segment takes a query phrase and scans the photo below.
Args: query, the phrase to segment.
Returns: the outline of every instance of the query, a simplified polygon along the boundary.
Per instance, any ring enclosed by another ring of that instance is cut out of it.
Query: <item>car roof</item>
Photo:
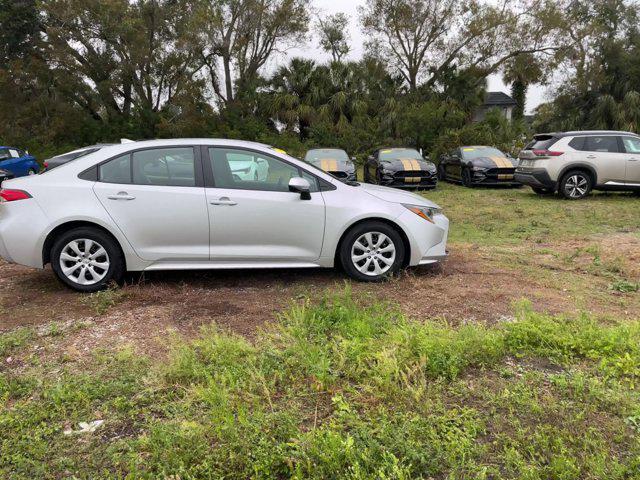
[[[534,137],[543,136],[550,136],[559,138],[571,136],[586,135],[623,135],[640,136],[637,134],[632,132],[626,131],[602,130],[584,130],[582,131],[553,132],[547,133],[542,133],[534,135]]]
[[[346,150],[340,148],[332,147],[319,147],[315,148],[312,148],[306,151],[308,152],[318,150],[327,150],[342,151],[346,153]]]

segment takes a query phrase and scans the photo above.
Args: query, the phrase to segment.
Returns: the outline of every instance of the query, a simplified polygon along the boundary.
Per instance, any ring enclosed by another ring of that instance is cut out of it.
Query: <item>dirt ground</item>
[[[340,291],[347,283],[362,301],[385,300],[398,304],[405,314],[415,319],[440,318],[452,324],[471,322],[493,323],[514,315],[514,302],[526,297],[535,310],[552,313],[588,311],[594,314],[640,317],[637,295],[627,296],[607,291],[608,280],[587,267],[594,261],[576,262],[589,253],[586,242],[556,246],[544,245],[532,250],[530,246],[499,250],[458,243],[452,247],[449,258],[442,266],[414,268],[395,279],[379,284],[365,284],[348,281],[342,272],[331,270],[261,270],[190,272],[156,272],[132,279],[136,282],[113,292],[111,303],[99,314],[96,305],[101,299],[75,293],[58,283],[49,269],[41,271],[0,262],[1,332],[28,325],[42,332],[53,325],[65,334],[56,343],[56,352],[71,357],[82,356],[98,348],[109,349],[129,345],[141,353],[153,356],[166,354],[167,335],[190,337],[197,334],[201,326],[214,322],[222,328],[250,338],[263,323],[273,320],[290,303],[308,297],[315,299],[329,291]],[[639,273],[633,258],[640,255],[640,238],[630,236],[616,239],[604,237],[591,240],[606,247],[616,241],[617,251],[627,250],[625,266],[634,277]]]

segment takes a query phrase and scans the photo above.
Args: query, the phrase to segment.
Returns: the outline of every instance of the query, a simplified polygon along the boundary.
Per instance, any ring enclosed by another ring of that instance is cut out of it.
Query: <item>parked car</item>
[[[50,263],[55,274],[64,284],[79,291],[92,292],[120,279],[126,271],[196,269],[308,267],[332,267],[338,262],[350,277],[364,281],[377,281],[395,273],[402,267],[434,263],[445,258],[449,222],[438,206],[421,196],[379,186],[342,182],[322,170],[265,145],[242,141],[207,139],[176,139],[147,141],[108,146],[37,176],[8,180],[0,191],[0,255],[7,261],[38,268]],[[239,158],[264,160],[268,165],[268,175],[257,179],[235,175],[231,170]]]
[[[409,148],[380,148],[368,157],[364,170],[364,181],[368,183],[376,183],[382,185],[396,187],[434,189],[437,184],[437,174],[435,164],[422,156],[417,150]]]
[[[24,150],[12,147],[0,147],[0,169],[11,172],[15,177],[38,174],[40,166],[34,157]]]
[[[350,158],[344,150],[333,148],[320,148],[309,150],[305,156],[305,161],[321,169],[335,177],[341,180],[348,181],[357,181],[357,170],[354,162],[354,158]]]
[[[537,194],[548,194],[556,191],[565,198],[574,200],[584,198],[594,189],[601,190],[640,191],[640,136],[631,132],[615,131],[572,131],[535,135],[533,139],[519,154],[520,162],[515,174],[515,180],[531,187]]]
[[[245,152],[238,154],[229,154],[229,165],[231,173],[236,181],[248,181],[252,180],[259,181],[266,181],[269,173],[269,163],[264,159],[258,156],[249,155]]]
[[[87,146],[49,158],[43,161],[43,166],[45,170],[50,170],[68,162],[75,159],[95,152],[106,146],[110,145],[112,144],[97,144],[95,145]]]
[[[13,173],[7,170],[0,169],[0,185],[6,180],[14,178],[15,176]]]
[[[467,187],[478,185],[520,185],[513,178],[518,161],[512,158],[498,149],[490,146],[461,146],[441,156],[438,166],[438,179],[460,182]]]

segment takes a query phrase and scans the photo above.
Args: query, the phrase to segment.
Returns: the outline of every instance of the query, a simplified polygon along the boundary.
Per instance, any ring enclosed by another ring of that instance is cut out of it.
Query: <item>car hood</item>
[[[365,192],[375,197],[388,202],[408,204],[431,207],[439,208],[439,206],[433,202],[421,196],[411,192],[405,191],[383,186],[363,183],[360,186]]]
[[[477,167],[488,168],[515,168],[519,163],[517,159],[495,156],[489,157],[480,157],[469,160],[470,164]]]
[[[313,165],[327,172],[351,172],[355,170],[355,167],[352,161],[349,160],[322,159],[311,162]]]
[[[382,167],[386,170],[393,171],[405,171],[420,170],[425,171],[434,170],[435,166],[432,162],[424,160],[410,159],[396,159],[392,160],[386,160],[381,162]]]

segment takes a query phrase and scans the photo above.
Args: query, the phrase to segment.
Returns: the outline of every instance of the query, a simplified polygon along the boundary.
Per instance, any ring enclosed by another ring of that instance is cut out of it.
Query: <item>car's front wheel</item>
[[[379,281],[396,273],[402,268],[405,254],[404,244],[398,232],[390,226],[382,222],[370,221],[356,226],[348,232],[340,246],[340,259],[343,267],[347,274],[356,280],[371,282]]]
[[[440,164],[439,163],[437,170],[437,179],[441,181],[444,181],[446,178],[446,174],[444,165]]]
[[[67,286],[80,292],[95,292],[105,288],[112,282],[120,281],[123,276],[125,263],[120,249],[111,236],[98,229],[87,227],[79,227],[64,233],[57,238],[52,247],[50,254],[52,269],[60,281]]]
[[[574,200],[581,199],[587,196],[590,192],[592,188],[592,183],[591,176],[584,171],[576,170],[567,173],[562,179],[559,186],[559,192],[565,199]]]
[[[473,187],[472,174],[469,168],[464,168],[461,175],[462,179],[462,185],[466,187]]]

